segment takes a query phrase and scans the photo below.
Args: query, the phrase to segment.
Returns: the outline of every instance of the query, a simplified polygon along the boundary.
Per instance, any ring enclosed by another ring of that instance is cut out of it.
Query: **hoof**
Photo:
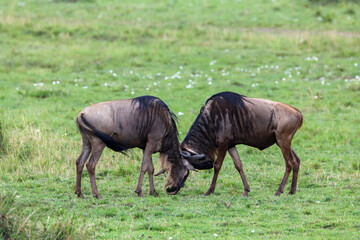
[[[78,197],[79,198],[80,198],[84,199],[84,197],[82,193],[81,192],[79,193],[75,192],[75,193]]]
[[[241,197],[248,198],[248,193],[246,192],[247,193],[244,192],[241,196]]]
[[[275,196],[279,196],[283,193],[278,191],[277,191],[275,194]]]
[[[94,194],[93,197],[99,199],[103,198],[99,195]]]
[[[157,197],[160,195],[155,191],[154,193],[150,193],[150,195],[154,195],[152,196]]]
[[[295,195],[295,192],[290,191],[288,194],[289,195]]]
[[[135,191],[138,195],[138,197],[142,197],[143,199],[144,196],[142,192],[142,190],[135,190]]]
[[[202,195],[204,196],[209,196],[215,192],[212,191],[207,191],[207,192]]]

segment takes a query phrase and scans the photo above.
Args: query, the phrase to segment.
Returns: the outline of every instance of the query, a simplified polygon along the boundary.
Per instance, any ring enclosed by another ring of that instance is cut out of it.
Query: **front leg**
[[[156,196],[157,194],[154,187],[153,180],[153,175],[154,169],[152,161],[152,152],[153,154],[155,148],[152,144],[148,142],[144,150],[143,151],[143,158],[140,175],[139,177],[137,186],[135,191],[138,195],[140,197],[144,197],[144,195],[142,191],[142,185],[145,173],[146,172],[148,173],[149,177],[150,190],[150,194]]]
[[[239,172],[242,179],[242,180],[244,187],[244,191],[242,195],[242,197],[248,197],[248,192],[250,192],[250,187],[246,178],[245,174],[243,170],[242,162],[241,161],[237,150],[236,147],[233,147],[228,150],[228,151],[233,160],[235,167],[238,171]]]
[[[206,193],[203,195],[207,196],[213,193],[214,193],[215,188],[218,175],[220,170],[222,166],[222,164],[226,154],[226,150],[221,150],[219,149],[218,153],[217,158],[214,164],[214,173],[211,185],[210,186]]]

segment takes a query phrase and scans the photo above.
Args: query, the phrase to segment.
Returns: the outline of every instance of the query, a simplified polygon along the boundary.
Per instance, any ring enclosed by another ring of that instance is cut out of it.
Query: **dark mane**
[[[244,97],[247,97],[233,92],[227,91],[225,92],[221,92],[216,94],[212,96],[206,101],[205,105],[211,100],[217,101],[221,103],[221,104],[225,104],[224,108],[225,107],[229,108],[230,107],[234,110],[238,108],[239,105],[242,109],[242,110],[247,111],[245,106],[244,103]]]
[[[155,109],[165,109],[166,112],[170,114],[172,128],[175,130],[177,136],[178,135],[178,131],[176,123],[178,119],[177,117],[162,100],[156,97],[152,96],[141,96],[136,98],[132,99],[132,104],[134,104],[139,103],[139,107],[141,112],[141,115],[146,118],[149,118],[152,113],[149,109],[152,109],[153,103],[156,102]]]

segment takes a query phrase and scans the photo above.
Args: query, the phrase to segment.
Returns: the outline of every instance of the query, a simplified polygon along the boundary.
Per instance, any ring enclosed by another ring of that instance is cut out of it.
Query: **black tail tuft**
[[[97,137],[101,139],[106,145],[109,148],[117,152],[120,152],[125,154],[126,156],[126,150],[130,149],[130,148],[123,145],[122,145],[111,138],[112,137],[96,129],[93,125],[89,123],[83,115],[84,114],[81,114],[81,118],[85,125],[91,129],[93,134]],[[82,129],[80,128],[79,128],[80,130]]]

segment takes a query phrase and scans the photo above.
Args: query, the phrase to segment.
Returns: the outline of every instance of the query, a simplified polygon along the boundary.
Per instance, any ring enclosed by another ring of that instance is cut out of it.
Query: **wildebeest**
[[[210,169],[214,167],[214,173],[211,185],[205,195],[209,195],[214,193],[217,178],[227,151],[232,158],[236,168],[240,174],[244,185],[244,191],[242,196],[247,196],[250,191],[250,187],[245,176],[240,158],[235,145],[242,144],[254,147],[262,150],[267,148],[276,143],[281,150],[285,160],[286,168],[285,174],[279,187],[275,194],[276,195],[283,193],[285,185],[292,170],[293,172],[292,184],[289,194],[295,194],[300,163],[300,159],[292,148],[291,143],[293,137],[297,130],[302,126],[303,120],[302,114],[298,109],[286,104],[263,99],[254,98],[250,98],[231,92],[221,92],[210,97],[206,102],[190,129],[187,135],[181,144],[181,153],[189,162],[193,166],[197,169]]]
[[[159,158],[162,169],[161,173],[168,172],[165,186],[169,186],[166,190],[168,194],[176,194],[183,186],[189,174],[189,169],[194,169],[180,155],[179,145],[180,145],[177,134],[177,129],[175,120],[176,116],[171,112],[166,104],[158,98],[150,96],[143,96],[132,99],[124,100],[118,100],[98,103],[87,107],[79,113],[76,121],[82,137],[83,144],[81,153],[76,162],[77,176],[75,193],[80,197],[84,197],[81,191],[81,178],[84,165],[89,157],[86,166],[89,174],[93,196],[99,198],[100,196],[96,185],[95,176],[95,171],[96,165],[105,147],[106,146],[115,151],[123,152],[129,149],[137,147],[143,149],[143,157],[140,176],[138,182],[135,192],[141,197],[143,197],[142,188],[142,183],[146,171],[148,173],[150,186],[150,195],[158,195],[154,188],[153,177],[154,168],[152,160],[152,154],[156,152],[160,152]]]

